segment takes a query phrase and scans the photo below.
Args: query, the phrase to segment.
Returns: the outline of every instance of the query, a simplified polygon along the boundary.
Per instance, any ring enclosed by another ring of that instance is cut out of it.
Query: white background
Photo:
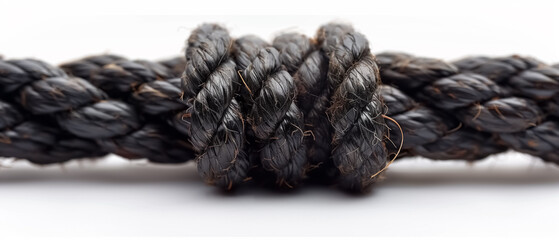
[[[387,238],[502,238],[559,239],[559,167],[544,164],[538,159],[524,154],[506,153],[472,165],[458,161],[436,162],[417,158],[400,161],[390,167],[386,180],[378,184],[374,193],[361,197],[350,197],[330,188],[303,188],[291,194],[280,194],[260,189],[246,189],[233,196],[226,196],[200,182],[193,164],[178,166],[158,166],[142,163],[132,163],[113,156],[94,163],[86,161],[41,168],[19,161],[0,169],[0,240],[18,237],[65,238],[104,237],[174,237],[194,235],[243,236],[373,236]],[[298,31],[312,36],[319,25],[333,20],[351,23],[369,38],[374,52],[394,50],[451,60],[470,55],[500,56],[515,53],[532,56],[549,63],[559,62],[559,6],[551,1],[321,1],[310,3],[303,1],[276,1],[270,2],[218,1],[157,1],[152,4],[135,1],[118,2],[114,1],[26,1],[0,0],[0,53],[6,58],[34,57],[56,64],[93,54],[114,53],[134,59],[140,58],[153,60],[180,55],[184,42],[190,31],[202,22],[218,22],[229,28],[232,35],[255,34],[269,40],[282,31]]]

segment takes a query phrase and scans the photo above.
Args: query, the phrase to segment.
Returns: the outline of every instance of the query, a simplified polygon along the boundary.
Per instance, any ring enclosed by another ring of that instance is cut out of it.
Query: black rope
[[[111,152],[130,159],[146,158],[156,163],[180,163],[196,158],[199,173],[207,183],[231,189],[247,181],[269,181],[282,188],[293,188],[305,180],[333,184],[353,192],[368,191],[400,146],[402,128],[404,136],[401,157],[418,155],[434,159],[459,159],[473,161],[510,149],[531,154],[559,164],[559,65],[549,66],[534,59],[517,56],[498,58],[472,57],[451,63],[400,53],[371,54],[367,39],[347,24],[327,24],[321,27],[314,38],[294,33],[280,34],[270,44],[255,36],[232,39],[227,30],[215,24],[204,24],[194,30],[188,40],[185,56],[158,62],[139,60],[131,61],[115,55],[92,56],[55,67],[38,60],[0,60],[0,156],[27,159],[36,164],[58,163],[78,158],[95,158]],[[397,123],[383,119],[394,119]]]

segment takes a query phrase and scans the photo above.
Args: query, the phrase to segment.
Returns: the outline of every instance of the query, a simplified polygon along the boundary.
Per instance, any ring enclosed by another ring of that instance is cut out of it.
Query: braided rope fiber
[[[3,96],[10,96],[6,102],[17,103],[21,109],[25,109],[32,119],[40,119],[41,125],[46,125],[61,132],[60,136],[74,136],[74,141],[86,142],[90,145],[76,144],[75,149],[66,151],[79,151],[81,147],[87,147],[83,157],[102,155],[107,152],[112,152],[131,159],[146,158],[154,162],[170,163],[188,161],[183,156],[192,157],[192,151],[188,149],[189,144],[164,125],[152,124],[146,124],[133,106],[122,101],[109,99],[107,94],[84,79],[69,76],[60,69],[40,61],[25,59],[27,60],[0,61],[0,85],[3,91]],[[27,128],[19,127],[24,125],[11,122],[10,126],[6,125],[6,139],[10,139],[5,147],[11,151],[18,148],[23,148],[38,141],[47,142],[55,142],[50,139],[35,139],[40,135],[28,134]],[[45,161],[44,163],[56,162],[70,159],[66,157],[59,160]],[[19,138],[18,144],[12,144],[14,136]],[[41,150],[34,153],[42,156]],[[13,132],[15,128],[23,132]],[[12,156],[7,153],[2,156]]]
[[[557,162],[556,153],[559,145],[557,132],[552,130],[557,126],[556,114],[553,110],[553,100],[559,91],[559,70],[533,59],[517,56],[498,58],[472,57],[449,63],[435,59],[416,57],[410,55],[397,53],[378,54],[381,67],[385,69],[382,73],[384,81],[395,86],[436,111],[442,111],[448,115],[440,120],[449,122],[453,115],[462,126],[461,131],[475,132],[477,136],[487,135],[487,139],[476,146],[467,143],[462,151],[467,154],[474,152],[472,159],[482,158],[499,151],[498,145],[503,145],[518,151],[536,155],[547,161]],[[436,142],[440,136],[445,136],[444,129],[426,142]],[[424,147],[417,154],[423,155]],[[459,130],[449,135],[455,135]],[[552,109],[547,113],[546,108]],[[490,145],[481,146],[481,143]]]
[[[306,181],[333,184],[350,192],[368,192],[396,152],[403,151],[396,157],[421,156],[433,159],[458,159],[472,161],[511,149],[537,156],[548,162],[559,163],[559,65],[548,65],[529,57],[515,56],[493,58],[471,57],[452,62],[400,53],[372,54],[367,39],[349,25],[330,23],[320,27],[313,38],[297,33],[281,33],[269,43],[255,36],[249,35],[234,39],[225,28],[215,24],[204,24],[195,29],[187,40],[184,56],[161,61],[131,60],[115,55],[90,56],[55,67],[35,59],[0,60],[0,156],[26,159],[37,164],[61,163],[73,159],[99,157],[111,152],[130,159],[145,158],[154,163],[182,163],[194,158],[200,175],[206,183],[230,190],[248,181],[271,182],[274,187],[291,189]]]
[[[245,143],[243,115],[236,97],[239,85],[235,62],[231,57],[231,46],[233,42],[227,30],[219,26],[211,24],[205,24],[194,30],[188,40],[186,52],[186,65],[182,85],[183,97],[189,108],[181,118],[188,123],[187,132],[194,147],[198,153],[197,160],[198,171],[206,182],[220,186],[225,186],[229,189],[245,180],[250,164],[243,147]]]
[[[340,170],[341,176],[340,184],[343,188],[355,191],[367,190],[376,179],[370,176],[376,175],[385,165],[387,160],[385,147],[382,139],[385,135],[386,128],[382,117],[384,105],[380,96],[379,83],[379,71],[374,58],[370,51],[368,42],[364,36],[354,31],[352,27],[346,25],[330,24],[321,27],[318,32],[317,39],[322,45],[323,50],[329,57],[329,66],[327,78],[327,87],[330,94],[330,105],[326,111],[333,130],[332,139],[332,156],[335,166]]]

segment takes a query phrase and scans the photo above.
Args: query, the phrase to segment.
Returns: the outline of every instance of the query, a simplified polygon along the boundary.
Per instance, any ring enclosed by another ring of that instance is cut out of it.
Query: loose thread
[[[404,140],[404,136],[402,128],[398,122],[392,118],[387,116],[383,114],[382,117],[391,121],[395,123],[398,127],[400,131],[401,135],[401,142],[398,151],[397,151],[395,156],[380,170],[378,172],[374,174],[370,177],[371,179],[375,177],[387,169],[396,159],[400,153],[403,145]]]

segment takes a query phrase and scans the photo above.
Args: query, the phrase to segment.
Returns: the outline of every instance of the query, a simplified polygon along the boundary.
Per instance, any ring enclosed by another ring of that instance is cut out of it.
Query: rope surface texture
[[[193,30],[186,42],[185,56],[158,62],[128,59],[112,55],[91,56],[56,67],[35,59],[0,60],[0,156],[26,159],[36,164],[53,164],[81,158],[94,158],[113,153],[129,159],[145,159],[157,163],[183,163],[194,159],[203,181],[229,191],[250,181],[280,189],[291,189],[307,181],[335,185],[350,192],[368,192],[394,157],[421,156],[433,159],[459,159],[473,161],[510,149],[534,155],[548,162],[559,164],[559,66],[545,64],[529,57],[513,56],[496,58],[472,57],[453,62],[398,53],[371,54],[367,38],[348,25],[332,23],[321,26],[313,38],[297,33],[283,33],[270,43],[251,35],[233,38],[225,28],[214,24],[204,24]]]

